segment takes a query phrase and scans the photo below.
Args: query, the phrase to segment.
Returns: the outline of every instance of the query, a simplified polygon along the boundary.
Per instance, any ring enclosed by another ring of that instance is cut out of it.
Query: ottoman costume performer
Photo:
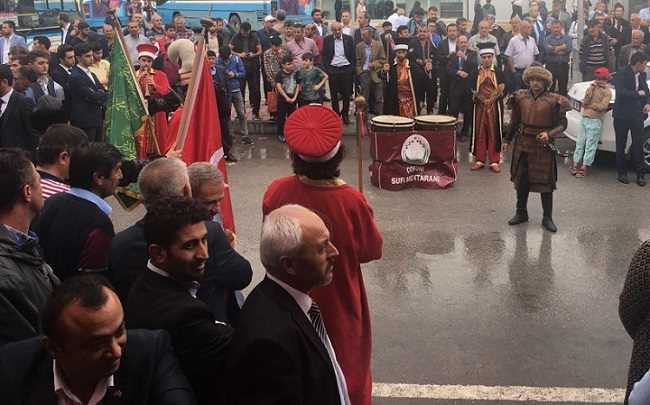
[[[552,145],[554,137],[562,133],[565,127],[564,112],[571,110],[568,98],[546,91],[552,84],[552,73],[540,66],[531,66],[524,71],[523,80],[529,89],[516,91],[508,102],[512,109],[511,126],[507,141],[504,145],[504,151],[508,149],[508,144],[514,141],[511,168],[511,178],[517,191],[516,215],[509,221],[510,226],[528,221],[527,203],[529,192],[541,193],[541,198],[544,214],[542,224],[549,232],[556,232],[557,229],[552,219],[552,211],[553,203],[552,194],[556,187],[557,173],[556,154]]]
[[[503,114],[503,103],[505,84],[503,73],[494,66],[495,43],[478,43],[481,66],[470,74],[470,80],[473,96],[474,105],[473,112],[473,127],[470,148],[470,152],[475,161],[470,170],[479,170],[486,166],[486,151],[490,162],[490,169],[497,174],[501,171],[500,166],[502,142]]]
[[[156,105],[164,103],[164,100],[159,103],[155,102],[161,99],[170,92],[170,86],[166,75],[164,72],[153,69],[151,66],[158,53],[157,47],[151,44],[140,44],[137,48],[140,67],[136,74],[138,82],[142,90],[143,95],[148,102],[149,110],[154,119],[155,135],[161,154],[164,154],[168,151],[163,148],[167,144],[168,124],[167,112],[163,111],[154,111]]]
[[[382,254],[382,238],[375,224],[373,211],[363,195],[339,178],[340,166],[344,153],[341,141],[342,129],[340,118],[331,109],[316,105],[308,105],[297,110],[290,116],[285,125],[286,142],[291,151],[292,164],[295,175],[277,179],[266,190],[263,200],[263,214],[266,215],[275,209],[287,204],[298,204],[317,212],[327,225],[332,236],[332,242],[339,251],[331,284],[313,291],[311,295],[320,306],[325,326],[346,381],[347,391],[341,389],[341,404],[370,405],[372,388],[371,369],[371,332],[369,308],[360,265],[380,258]]]
[[[387,96],[384,109],[386,114],[412,118],[418,115],[415,93],[413,84],[415,79],[412,75],[416,72],[410,66],[407,56],[408,50],[408,45],[401,43],[394,47],[395,55],[395,59],[389,70],[387,77]]]

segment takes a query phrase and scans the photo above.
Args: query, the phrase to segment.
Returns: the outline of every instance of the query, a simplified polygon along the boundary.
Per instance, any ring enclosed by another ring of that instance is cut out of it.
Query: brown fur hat
[[[553,77],[551,72],[540,65],[532,65],[525,70],[523,76],[523,82],[528,85],[529,80],[534,79],[539,79],[545,82],[547,87],[553,83]]]

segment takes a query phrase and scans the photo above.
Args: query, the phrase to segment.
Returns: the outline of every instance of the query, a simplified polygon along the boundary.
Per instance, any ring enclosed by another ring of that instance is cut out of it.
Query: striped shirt
[[[70,190],[70,186],[64,183],[62,179],[57,177],[53,175],[40,170],[38,170],[41,177],[41,182],[42,194],[44,201],[50,197],[55,194],[62,192],[66,192]]]
[[[585,65],[596,66],[602,66],[606,65],[607,61],[607,56],[604,51],[604,44],[603,40],[599,38],[598,40],[592,41],[590,45],[586,51],[586,55],[583,55]]]

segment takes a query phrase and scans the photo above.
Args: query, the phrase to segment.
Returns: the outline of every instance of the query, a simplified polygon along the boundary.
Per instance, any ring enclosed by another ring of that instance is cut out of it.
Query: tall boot
[[[553,195],[551,191],[546,193],[541,193],[541,199],[543,210],[543,215],[542,226],[550,232],[554,233],[557,232],[557,228],[553,221],[552,217],[553,205]]]
[[[520,186],[517,190],[517,200],[516,211],[515,216],[511,218],[508,222],[509,225],[516,225],[527,222],[528,220],[527,204],[529,195],[529,191],[527,187]]]

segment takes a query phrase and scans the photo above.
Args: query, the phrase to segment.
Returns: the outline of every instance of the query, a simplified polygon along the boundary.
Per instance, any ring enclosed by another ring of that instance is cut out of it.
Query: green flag
[[[148,138],[150,127],[146,109],[143,103],[140,89],[135,77],[124,47],[121,36],[116,34],[115,40],[110,58],[109,89],[109,95],[105,117],[106,136],[109,143],[113,144],[122,154],[125,160],[135,160],[142,157],[143,153],[140,148]]]

